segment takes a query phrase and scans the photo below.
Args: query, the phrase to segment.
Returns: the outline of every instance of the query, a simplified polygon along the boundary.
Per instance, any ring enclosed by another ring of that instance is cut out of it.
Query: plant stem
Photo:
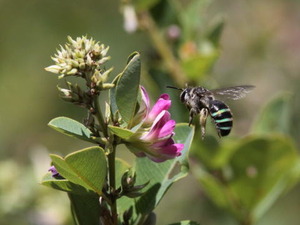
[[[98,96],[99,97],[94,97],[94,105],[96,117],[99,123],[99,125],[101,129],[101,130],[106,138],[108,137],[107,126],[107,125],[104,120],[101,110],[98,99],[100,97]]]
[[[164,61],[166,66],[175,82],[181,87],[185,84],[186,81],[184,73],[181,68],[178,61],[176,59],[173,54],[171,49],[166,41],[162,36],[159,31],[149,12],[145,11],[141,14],[140,22],[143,28],[145,28],[148,32],[151,39],[156,49],[157,50]]]
[[[114,225],[118,225],[117,203],[117,199],[115,193],[116,188],[115,177],[115,165],[116,149],[117,143],[114,136],[109,137],[108,135],[107,124],[106,124],[102,114],[98,99],[99,95],[93,99],[93,101],[95,112],[94,112],[99,123],[100,128],[103,134],[108,140],[108,141],[112,142],[112,149],[110,153],[108,155],[108,176],[109,180],[108,181],[109,191],[110,195],[109,196],[103,195],[103,196],[109,204],[111,209],[111,214],[112,224]],[[106,149],[108,153],[110,151]]]
[[[108,156],[109,181],[109,185],[111,192],[111,214],[113,222],[114,225],[117,225],[118,223],[117,204],[116,200],[117,200],[116,196],[115,195],[116,186],[115,179],[115,162],[116,148],[116,144],[114,141],[112,151]]]

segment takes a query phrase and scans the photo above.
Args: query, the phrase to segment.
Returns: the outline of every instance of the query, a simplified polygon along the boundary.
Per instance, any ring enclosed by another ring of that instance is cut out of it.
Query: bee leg
[[[218,131],[217,130],[219,138],[222,138],[221,132],[219,128]]]
[[[196,110],[192,108],[191,107],[189,114],[189,127],[192,123],[192,122],[194,115],[198,114],[197,113],[197,110]]]
[[[204,139],[206,131],[206,122],[208,115],[208,109],[206,108],[202,108],[200,112],[200,123],[201,129],[202,139]]]

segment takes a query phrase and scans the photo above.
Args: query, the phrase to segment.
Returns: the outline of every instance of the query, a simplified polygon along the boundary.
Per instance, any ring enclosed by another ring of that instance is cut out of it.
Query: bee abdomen
[[[216,100],[212,100],[210,106],[210,114],[214,121],[217,129],[218,131],[219,136],[227,136],[230,132],[232,128],[233,124],[233,117],[231,111],[228,106],[224,103],[220,101]]]

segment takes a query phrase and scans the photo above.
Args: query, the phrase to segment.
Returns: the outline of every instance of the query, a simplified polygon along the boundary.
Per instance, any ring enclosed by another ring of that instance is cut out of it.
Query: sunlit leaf
[[[121,115],[123,120],[127,123],[129,123],[133,117],[136,109],[138,95],[140,79],[140,74],[141,66],[140,57],[139,53],[135,52],[130,57],[130,59],[126,67],[118,79],[116,88],[115,93],[116,104],[119,111]]]
[[[53,188],[58,190],[67,192],[75,194],[79,194],[84,195],[94,193],[92,192],[80,185],[75,184],[65,179],[57,179],[52,177],[51,173],[47,173],[42,179],[42,180],[41,184],[45,185],[45,186]]]
[[[108,126],[109,130],[114,134],[121,138],[126,140],[130,138],[134,133],[132,131],[122,128],[114,126]]]
[[[109,89],[109,104],[111,108],[111,113],[114,114],[118,111],[117,103],[116,102],[116,88],[113,88]],[[116,86],[121,75],[120,73],[119,75],[117,75],[114,79],[112,83]]]
[[[69,136],[81,139],[86,141],[93,142],[95,142],[91,139],[92,133],[87,127],[86,127],[82,124],[72,119],[65,117],[58,117],[56,118],[51,120],[48,124],[50,127],[60,132]]]
[[[99,196],[102,192],[102,188],[105,180],[107,167],[106,158],[105,154],[103,149],[99,147],[91,147],[89,148],[83,149],[72,153],[63,158],[56,155],[50,155],[52,160],[53,164],[61,176],[74,183],[82,186],[99,194]]]

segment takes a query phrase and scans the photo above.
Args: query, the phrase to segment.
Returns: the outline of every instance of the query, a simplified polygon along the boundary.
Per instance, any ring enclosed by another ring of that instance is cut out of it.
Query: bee
[[[194,117],[199,114],[200,116],[200,123],[201,129],[202,139],[204,139],[206,131],[206,121],[209,115],[214,122],[219,137],[228,136],[233,126],[233,116],[231,111],[229,107],[222,101],[215,98],[215,96],[223,96],[235,100],[245,97],[247,93],[249,93],[255,87],[251,85],[243,85],[241,86],[237,86],[225,88],[210,90],[203,87],[186,87],[185,89],[169,86],[166,87],[181,90],[180,99],[183,104],[185,104],[189,111],[189,126],[191,125]]]

